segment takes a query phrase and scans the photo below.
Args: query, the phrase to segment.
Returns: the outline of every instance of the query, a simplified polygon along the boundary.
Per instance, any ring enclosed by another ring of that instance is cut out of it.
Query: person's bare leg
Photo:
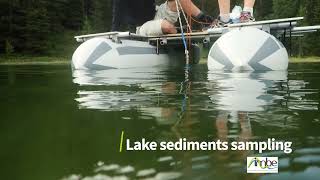
[[[183,9],[187,15],[196,16],[202,11],[190,0],[180,0],[181,5]],[[176,5],[176,1],[174,0],[172,1],[168,1],[168,5],[171,11],[172,11],[176,12],[177,10]]]
[[[177,31],[174,25],[168,21],[167,20],[163,20],[161,24],[162,32],[165,34],[176,34],[177,32]]]
[[[255,2],[255,0],[244,0],[244,6],[243,11],[248,12],[252,13],[250,14],[253,15],[253,9]]]
[[[230,0],[218,0],[220,12],[220,14],[229,14],[230,12]]]
[[[174,12],[177,12],[176,1],[167,1],[167,4],[170,10]]]
[[[229,22],[230,18],[230,0],[218,0],[220,12],[220,20],[224,22]]]
[[[191,0],[180,0],[181,5],[184,11],[189,15],[194,16],[194,17],[199,15],[201,11]]]
[[[249,7],[253,8],[255,3],[255,0],[245,0],[244,3],[244,7]]]

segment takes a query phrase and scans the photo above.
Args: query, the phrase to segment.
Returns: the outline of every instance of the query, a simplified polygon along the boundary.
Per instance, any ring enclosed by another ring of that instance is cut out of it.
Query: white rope
[[[189,64],[190,62],[189,57],[189,53],[188,49],[187,44],[184,33],[183,28],[182,22],[180,14],[179,5],[183,13],[186,20],[187,26],[191,29],[189,25],[185,15],[182,7],[179,0],[175,0],[176,4],[177,11],[178,15],[178,17],[180,25],[182,39],[184,44],[186,59],[185,76],[185,80],[181,85],[181,90],[180,90],[182,93],[182,89],[183,85],[187,85],[188,88],[189,80],[189,72],[190,68]],[[182,120],[182,118],[184,115],[186,111],[187,103],[186,103],[188,99],[187,90],[186,90],[184,94],[183,102],[181,111],[182,109],[180,120]],[[179,123],[179,121],[176,122]]]
[[[179,5],[179,0],[175,0],[176,2],[176,7],[178,15],[179,24],[180,24],[181,33],[185,32],[183,30],[183,28],[182,21],[180,15],[180,11],[179,7],[178,3]]]
[[[183,27],[181,17],[180,15],[179,2],[180,4],[179,0],[175,0],[176,4],[176,5],[178,16],[179,21],[180,25],[181,32],[182,36],[182,40],[184,41],[185,50],[186,60],[186,65],[189,65],[190,64],[189,59],[189,52],[187,48],[186,41],[184,35]]]
[[[185,20],[188,28],[191,34],[192,31],[191,26],[190,26],[186,15],[180,2],[180,0],[177,0],[178,2],[177,6],[178,4],[181,10]]]

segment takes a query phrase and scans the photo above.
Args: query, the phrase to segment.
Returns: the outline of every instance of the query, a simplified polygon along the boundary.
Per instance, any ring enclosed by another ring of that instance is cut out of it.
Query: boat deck
[[[185,37],[192,40],[193,42],[208,43],[214,41],[227,32],[235,28],[239,28],[250,27],[257,28],[267,32],[273,35],[283,41],[286,38],[298,37],[302,36],[307,33],[315,32],[320,29],[320,26],[308,26],[298,27],[298,22],[304,19],[303,17],[295,17],[293,18],[289,18],[268,20],[245,23],[232,24],[228,26],[220,28],[212,28],[202,32],[184,33]],[[144,41],[156,46],[163,46],[173,44],[182,44],[182,34],[170,34],[159,36],[143,36],[128,32],[108,32],[104,33],[92,34],[77,36],[74,38],[79,42],[84,42],[90,39],[98,37],[112,39],[116,42],[120,42],[121,39],[127,39],[139,41]]]

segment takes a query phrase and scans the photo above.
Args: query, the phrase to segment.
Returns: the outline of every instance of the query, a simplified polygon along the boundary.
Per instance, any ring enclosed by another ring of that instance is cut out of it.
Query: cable
[[[188,20],[182,6],[180,2],[180,0],[177,0],[176,3],[178,2],[177,6],[179,6],[181,10],[185,20],[187,24],[187,26],[190,32],[192,32],[191,26],[189,25]]]
[[[184,45],[186,58],[185,77],[185,81],[181,83],[180,92],[184,94],[183,99],[181,110],[180,119],[181,120],[184,116],[187,109],[187,103],[188,97],[187,93],[188,93],[187,89],[185,90],[184,91],[184,86],[188,87],[189,81],[189,72],[191,68],[190,69],[189,51],[187,46],[187,42],[185,36],[181,19],[179,5],[182,11],[188,27],[187,30],[188,33],[188,29],[191,33],[192,32],[191,28],[188,22],[188,20],[184,12],[179,0],[175,0],[178,16],[179,21],[180,25],[182,40]],[[179,122],[178,120],[177,124]],[[190,34],[189,32],[188,35]],[[182,92],[185,91],[184,93]]]
[[[178,4],[180,3],[179,0],[174,0],[176,1],[176,5],[178,16],[179,21],[180,25],[182,40],[184,45],[186,58],[186,65],[189,65],[190,61],[189,60],[189,50],[188,52],[187,44],[184,32],[181,18],[180,13],[179,5]]]

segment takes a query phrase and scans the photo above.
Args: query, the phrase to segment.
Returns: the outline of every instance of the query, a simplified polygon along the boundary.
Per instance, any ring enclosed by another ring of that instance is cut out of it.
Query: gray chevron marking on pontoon
[[[148,47],[138,47],[130,46],[126,46],[124,47],[120,47],[116,48],[120,56],[121,55],[133,55],[150,54],[156,54],[157,52],[156,53],[156,48]]]
[[[233,69],[234,66],[231,61],[225,54],[221,49],[219,45],[216,44],[215,46],[217,46],[216,48],[212,48],[213,50],[212,52],[211,50],[210,56],[215,60],[226,67],[223,68],[230,70]]]
[[[111,67],[100,65],[95,64],[93,63],[106,53],[112,49],[107,43],[103,42],[102,43],[97,46],[97,47],[91,54],[88,58],[87,62],[85,63],[85,67],[89,68],[90,69],[97,69],[101,70],[110,69],[114,69]]]
[[[284,44],[280,41],[277,39],[276,39],[279,44],[281,48],[285,48]]]
[[[256,53],[251,59],[248,64],[255,70],[268,71],[273,70],[261,64],[260,63],[260,62],[280,49],[280,48],[276,42],[270,37],[269,37]]]

